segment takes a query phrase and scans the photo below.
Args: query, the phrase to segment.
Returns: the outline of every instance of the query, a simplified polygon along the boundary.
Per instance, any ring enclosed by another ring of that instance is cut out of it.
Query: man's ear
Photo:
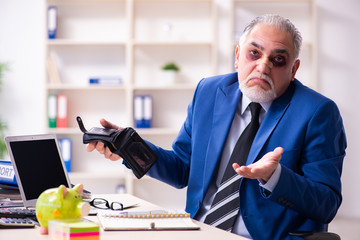
[[[300,65],[300,61],[301,60],[297,59],[294,64],[292,68],[292,76],[291,80],[293,81],[295,77],[297,71]]]
[[[240,47],[239,43],[236,47],[235,52],[235,61],[234,63],[235,69],[238,69],[239,63]]]

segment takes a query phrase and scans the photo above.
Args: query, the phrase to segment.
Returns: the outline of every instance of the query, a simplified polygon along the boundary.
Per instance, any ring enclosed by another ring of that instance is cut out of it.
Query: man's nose
[[[264,57],[259,59],[258,59],[256,63],[257,64],[257,68],[260,73],[269,74],[271,69],[273,66],[272,62],[271,61],[270,62],[268,58]]]

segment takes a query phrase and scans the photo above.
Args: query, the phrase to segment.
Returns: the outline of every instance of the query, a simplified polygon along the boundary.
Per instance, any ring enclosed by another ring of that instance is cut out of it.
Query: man
[[[340,113],[335,103],[329,99],[302,85],[295,77],[300,64],[298,57],[301,45],[301,36],[291,22],[277,15],[265,15],[254,19],[245,30],[236,49],[236,73],[206,78],[200,81],[188,109],[188,115],[174,143],[172,150],[164,150],[150,143],[147,144],[159,155],[159,160],[147,174],[180,189],[187,186],[187,195],[186,210],[196,219],[249,238],[258,239],[290,239],[289,232],[300,231],[323,231],[325,225],[333,219],[342,201],[340,180],[346,145],[346,139]],[[219,213],[227,216],[217,216],[212,220],[208,220],[215,211],[221,207],[215,204],[218,193],[224,190],[222,179],[228,170],[227,165],[241,133],[245,134],[247,125],[251,125],[253,113],[251,106],[260,103],[261,107],[255,118],[259,126],[248,153],[236,156],[230,172],[237,177],[236,193],[232,195],[232,202],[236,203],[236,210],[231,210],[233,221],[224,209]],[[111,160],[116,160],[120,157],[113,154],[100,142],[87,145],[87,151],[97,150]],[[120,128],[102,119],[101,124],[108,128]],[[243,161],[245,166],[240,166],[241,157],[248,155]]]

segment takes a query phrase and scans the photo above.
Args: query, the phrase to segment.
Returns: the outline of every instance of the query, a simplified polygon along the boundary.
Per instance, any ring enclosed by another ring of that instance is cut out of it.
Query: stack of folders
[[[67,106],[68,102],[67,97],[65,94],[49,94],[48,97],[48,114],[49,128],[66,128],[67,126]]]
[[[197,230],[201,228],[198,225],[194,223],[189,214],[184,212],[170,211],[159,210],[142,212],[136,211],[121,211],[103,210],[98,212],[97,216],[101,225],[104,230]]]
[[[148,95],[138,95],[134,96],[134,124],[136,128],[151,128],[152,126],[152,114],[153,116],[152,103],[153,101],[152,96]]]

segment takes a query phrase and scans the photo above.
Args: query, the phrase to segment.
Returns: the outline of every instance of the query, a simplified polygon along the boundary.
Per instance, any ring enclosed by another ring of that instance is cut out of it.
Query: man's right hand
[[[95,150],[96,149],[99,153],[104,155],[106,159],[111,159],[109,160],[115,161],[120,159],[122,158],[118,155],[111,152],[109,148],[104,145],[104,143],[100,142],[92,142],[86,145],[86,150],[89,152],[91,152]],[[100,123],[104,128],[108,128],[112,129],[121,130],[122,128],[104,119],[102,119],[101,118]]]

